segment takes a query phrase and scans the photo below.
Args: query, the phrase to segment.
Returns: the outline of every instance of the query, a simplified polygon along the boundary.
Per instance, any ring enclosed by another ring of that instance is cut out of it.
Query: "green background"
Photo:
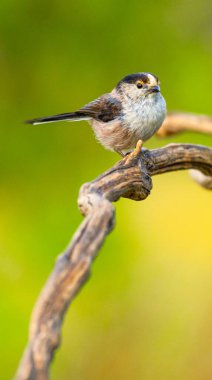
[[[127,74],[140,71],[150,71],[159,76],[168,109],[211,114],[212,62],[212,8],[210,0],[160,1],[80,0],[76,1],[54,0],[50,1],[0,0],[0,67],[1,77],[0,102],[1,118],[0,137],[0,293],[1,379],[12,379],[26,343],[30,314],[36,299],[58,255],[66,246],[82,219],[77,207],[77,197],[80,186],[113,165],[120,157],[105,150],[96,142],[90,127],[85,123],[60,123],[34,127],[22,124],[22,120],[34,117],[73,111],[103,93],[111,90],[120,79]],[[64,323],[62,345],[55,357],[51,372],[51,379],[110,380],[124,379],[161,380],[179,379],[206,380],[212,379],[212,331],[211,327],[212,309],[212,254],[211,219],[212,211],[211,194],[194,183],[187,172],[175,172],[154,178],[154,186],[151,196],[143,202],[133,202],[122,198],[116,205],[116,228],[108,238],[93,266],[91,278],[71,306]],[[159,147],[170,142],[187,142],[211,145],[211,137],[192,133],[161,140],[154,137],[144,145],[149,148]]]

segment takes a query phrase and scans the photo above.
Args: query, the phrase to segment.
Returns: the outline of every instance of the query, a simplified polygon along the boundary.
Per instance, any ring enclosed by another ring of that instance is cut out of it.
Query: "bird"
[[[166,116],[166,102],[160,91],[160,82],[157,76],[148,72],[140,72],[128,75],[121,79],[112,91],[104,94],[76,111],[28,120],[25,122],[34,125],[53,122],[66,121],[76,121],[87,120],[91,126],[97,139],[106,149],[117,152],[124,157],[130,149],[134,148],[139,140],[143,143],[154,135],[162,124]]]

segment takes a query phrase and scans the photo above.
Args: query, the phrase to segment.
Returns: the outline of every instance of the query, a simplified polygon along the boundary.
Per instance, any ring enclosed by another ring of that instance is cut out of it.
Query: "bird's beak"
[[[153,93],[160,92],[160,87],[157,85],[153,86],[152,86],[147,90],[146,94],[150,94]]]

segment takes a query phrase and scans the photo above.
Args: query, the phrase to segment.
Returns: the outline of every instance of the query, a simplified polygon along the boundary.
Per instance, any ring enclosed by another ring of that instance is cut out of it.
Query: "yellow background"
[[[211,114],[212,62],[212,6],[209,0],[160,1],[80,0],[76,1],[54,0],[50,1],[0,0],[0,70],[1,74],[0,99],[1,120],[0,133],[0,293],[1,379],[12,379],[27,340],[29,318],[34,303],[58,255],[65,247],[82,219],[77,208],[77,196],[81,184],[94,178],[115,163],[119,158],[115,153],[107,152],[95,140],[87,123],[59,123],[33,127],[22,123],[25,119],[75,110],[105,92],[110,91],[125,74],[141,71],[151,71],[160,77],[162,92],[166,98],[168,110],[178,110]],[[62,345],[55,357],[51,372],[52,380],[116,380],[120,379],[165,380],[208,380],[212,378],[212,278],[211,193],[195,184],[186,172],[177,172],[152,178],[154,185],[151,196],[143,202],[133,202],[122,198],[116,205],[116,228],[108,238],[92,268],[92,276],[71,306],[64,323]],[[159,147],[170,142],[185,142],[211,145],[211,137],[198,134],[186,134],[161,141],[154,137],[144,145],[149,148]]]

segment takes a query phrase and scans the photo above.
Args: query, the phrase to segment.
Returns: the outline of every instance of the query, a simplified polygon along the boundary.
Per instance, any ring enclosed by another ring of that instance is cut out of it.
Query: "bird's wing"
[[[89,103],[75,113],[80,114],[86,117],[88,117],[96,119],[104,122],[108,122],[113,120],[117,118],[121,115],[121,103],[118,99],[113,97],[109,94],[106,94]]]

